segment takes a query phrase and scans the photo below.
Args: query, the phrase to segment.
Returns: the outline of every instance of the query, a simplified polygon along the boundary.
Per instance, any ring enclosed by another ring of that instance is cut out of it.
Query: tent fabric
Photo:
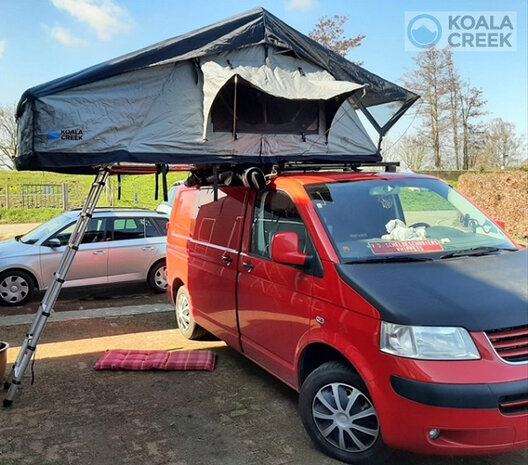
[[[361,98],[362,105],[373,106],[393,103],[400,114],[419,97],[355,65],[304,36],[263,9],[257,9],[187,34],[30,89],[23,94],[17,108],[19,148],[16,164],[18,169],[82,173],[93,172],[99,164],[168,164],[275,163],[283,161],[380,161],[381,157],[356,114],[357,106],[348,97]],[[239,79],[255,90],[251,96],[257,103],[245,130],[237,131],[238,105],[244,105],[252,111],[252,102],[220,102],[234,79]],[[280,111],[272,111],[273,105],[284,105],[291,110],[291,120],[282,125],[268,119],[281,119]],[[222,103],[232,115],[215,125],[212,113]],[[394,123],[394,118],[389,118],[386,127]],[[253,117],[260,124],[250,125]]]

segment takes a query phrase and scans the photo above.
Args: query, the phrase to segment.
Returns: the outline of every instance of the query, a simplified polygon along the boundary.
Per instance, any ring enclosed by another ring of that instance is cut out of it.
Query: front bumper
[[[528,380],[504,383],[486,384],[439,384],[410,380],[396,376],[391,376],[391,384],[394,391],[400,396],[412,401],[429,406],[460,409],[498,409],[504,414],[524,413],[528,414]]]
[[[385,442],[390,446],[418,453],[441,455],[484,455],[508,452],[528,448],[528,380],[489,384],[439,384],[406,379],[399,376],[391,376],[391,392],[385,396],[384,405],[380,412],[380,417],[392,419],[383,425],[383,434]],[[433,440],[430,435],[431,430],[439,430],[439,435]]]

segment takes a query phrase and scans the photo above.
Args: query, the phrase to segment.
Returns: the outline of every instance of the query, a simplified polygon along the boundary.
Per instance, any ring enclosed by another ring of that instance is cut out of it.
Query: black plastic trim
[[[440,384],[421,382],[407,379],[397,376],[391,376],[391,384],[395,392],[399,395],[409,400],[430,406],[438,407],[464,409],[499,409],[499,399],[505,396],[518,395],[528,393],[528,380],[507,383],[485,384]]]

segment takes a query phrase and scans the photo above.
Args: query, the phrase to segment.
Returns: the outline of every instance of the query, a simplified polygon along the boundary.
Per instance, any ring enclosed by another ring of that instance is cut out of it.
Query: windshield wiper
[[[401,262],[421,262],[434,260],[429,257],[419,257],[404,255],[393,255],[395,256],[371,257],[362,258],[345,262],[344,264],[353,264],[376,263]]]
[[[455,251],[441,256],[440,259],[447,259],[456,257],[471,256],[480,256],[492,254],[503,251],[515,251],[518,249],[504,248],[500,248],[488,246],[483,246],[481,247],[477,247]]]

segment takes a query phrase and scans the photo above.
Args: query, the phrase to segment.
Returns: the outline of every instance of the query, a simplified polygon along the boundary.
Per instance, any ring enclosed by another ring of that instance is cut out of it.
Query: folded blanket
[[[125,350],[108,350],[103,354],[94,367],[95,370],[202,370],[213,371],[215,367],[215,354],[211,351],[147,351]]]

